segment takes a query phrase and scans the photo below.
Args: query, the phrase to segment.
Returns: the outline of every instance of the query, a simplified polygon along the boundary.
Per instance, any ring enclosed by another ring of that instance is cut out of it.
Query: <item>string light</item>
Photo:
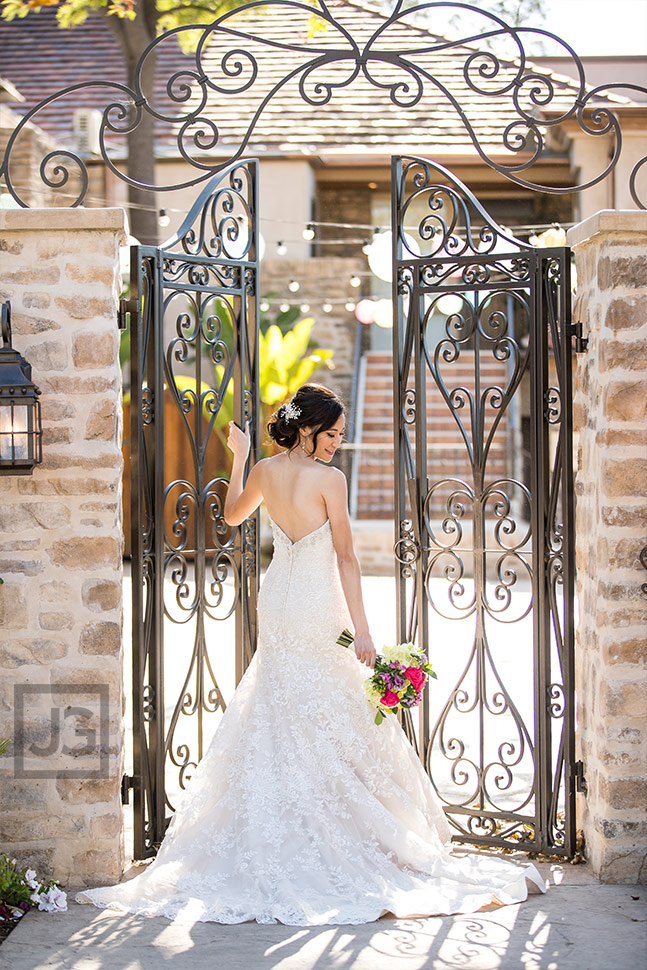
[[[161,228],[165,228],[169,225],[171,220],[169,214],[168,216],[167,210],[163,208],[159,210],[158,219],[158,223]]]
[[[310,221],[301,234],[303,239],[312,239],[316,234],[316,229],[325,227],[361,230],[371,230],[374,234],[390,229],[390,225],[382,225],[378,226],[370,224]],[[550,223],[509,226],[511,232],[516,234],[520,232],[539,233],[548,229],[555,228],[570,229],[577,223],[554,221]],[[183,217],[187,215],[189,210],[171,207],[161,210],[153,205],[146,205],[125,200],[119,200],[119,207],[132,210],[149,211],[155,212],[159,217],[163,213],[176,213]],[[284,219],[278,220],[259,215],[260,221],[285,226],[293,225],[298,226],[304,223]],[[105,199],[99,196],[87,195],[85,203],[95,203],[100,206],[105,205]],[[59,191],[55,194],[60,198],[76,198],[74,193]],[[362,248],[370,246],[370,240],[364,238],[356,241],[362,244]],[[335,244],[345,243],[349,244],[355,241],[343,240]],[[417,227],[409,227],[409,231],[417,231]],[[311,230],[312,236],[304,235]],[[321,244],[329,240],[320,240]],[[282,241],[278,245],[285,245]]]
[[[350,278],[349,282],[352,287],[356,288],[360,286],[361,284],[361,280],[359,276],[355,275],[354,275]]]
[[[288,288],[290,292],[295,293],[299,291],[300,285],[298,281],[292,278],[288,284]]]
[[[283,241],[280,239],[277,243],[276,251],[278,256],[283,256],[287,254],[287,247]]]
[[[266,312],[273,307],[281,313],[285,313],[292,309],[298,309],[300,313],[305,314],[311,311],[311,304],[307,302],[298,303],[295,301],[265,299],[258,304],[261,311]],[[340,311],[342,307],[348,312],[351,313],[355,312],[357,307],[364,303],[370,304],[371,308],[373,305],[373,301],[362,301],[358,305],[354,301],[334,300],[326,300],[320,307],[321,311],[329,314],[337,307]]]

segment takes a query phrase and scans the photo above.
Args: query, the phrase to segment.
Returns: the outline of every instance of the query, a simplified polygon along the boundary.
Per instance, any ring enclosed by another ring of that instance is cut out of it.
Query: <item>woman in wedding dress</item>
[[[362,599],[360,569],[353,547],[345,476],[329,464],[345,433],[343,403],[328,388],[307,383],[278,411],[267,430],[284,451],[254,465],[243,487],[243,473],[250,446],[249,434],[231,423],[228,443],[235,457],[224,513],[228,524],[241,524],[264,500],[273,528],[274,555],[259,592],[259,645],[174,815],[155,859],[141,874],[123,884],[78,892],[75,900],[143,915],[225,923],[249,921],[295,925],[364,923],[388,913],[402,917],[473,912],[493,902],[510,903],[526,899],[528,879],[543,891],[546,886],[533,865],[520,866],[502,858],[471,854],[458,858],[445,846],[451,835],[441,804],[420,761],[393,714],[377,726],[362,686],[376,658]],[[354,652],[336,643],[346,626],[354,630]]]

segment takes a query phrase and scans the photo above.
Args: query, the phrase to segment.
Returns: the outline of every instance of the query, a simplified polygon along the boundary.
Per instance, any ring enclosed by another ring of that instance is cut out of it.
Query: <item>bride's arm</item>
[[[375,665],[376,650],[371,637],[365,612],[361,587],[361,570],[354,548],[351,526],[348,510],[347,482],[343,473],[336,469],[330,469],[327,475],[327,486],[324,496],[332,533],[342,587],[354,629],[354,645],[357,658],[371,667]]]
[[[227,443],[233,454],[233,466],[229,485],[225,499],[224,516],[227,523],[232,526],[240,525],[259,505],[262,500],[261,479],[263,461],[259,462],[252,468],[244,486],[243,481],[244,470],[250,447],[250,439],[247,422],[244,433],[232,420],[230,427]]]

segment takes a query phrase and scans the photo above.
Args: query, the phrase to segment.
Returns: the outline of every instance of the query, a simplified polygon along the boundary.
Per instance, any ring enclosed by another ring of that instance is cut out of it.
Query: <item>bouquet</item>
[[[436,678],[436,674],[429,663],[424,652],[419,650],[410,642],[391,646],[384,646],[382,654],[377,654],[374,672],[365,682],[363,687],[370,704],[377,708],[375,723],[379,725],[389,711],[414,707],[420,703],[427,677]],[[354,640],[353,634],[347,629],[342,632],[337,642],[342,646],[349,647]]]

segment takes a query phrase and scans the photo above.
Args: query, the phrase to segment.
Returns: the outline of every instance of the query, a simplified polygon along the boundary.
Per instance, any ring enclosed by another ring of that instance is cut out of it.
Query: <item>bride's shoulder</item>
[[[335,491],[344,490],[347,485],[346,475],[339,469],[333,466],[320,465],[318,468],[321,476],[320,480],[325,487]]]

